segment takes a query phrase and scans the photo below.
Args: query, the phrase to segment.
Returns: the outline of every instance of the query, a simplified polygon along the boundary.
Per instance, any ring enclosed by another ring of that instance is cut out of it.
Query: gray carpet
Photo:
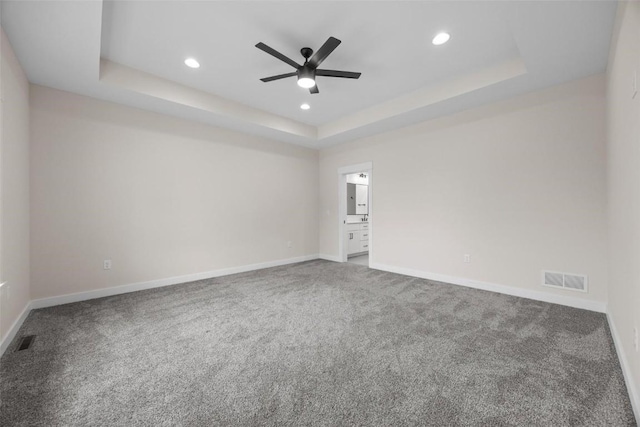
[[[602,314],[372,270],[359,265],[314,261],[299,264],[37,310],[29,315],[18,335],[37,334],[32,349],[14,353],[16,340],[1,359],[1,425],[57,426],[146,425],[329,425],[432,425],[436,426],[577,425],[612,426],[635,425],[606,319]]]

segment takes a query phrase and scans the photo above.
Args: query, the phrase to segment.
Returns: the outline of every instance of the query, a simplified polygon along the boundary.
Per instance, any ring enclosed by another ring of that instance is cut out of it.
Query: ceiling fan
[[[314,55],[312,48],[304,47],[300,51],[305,60],[304,64],[300,65],[291,59],[281,53],[261,42],[255,45],[256,47],[290,65],[297,71],[259,79],[264,82],[268,82],[289,77],[297,76],[298,80],[297,82],[300,87],[307,88],[311,94],[315,94],[319,93],[315,80],[316,76],[358,79],[362,73],[355,72],[319,69],[317,68],[337,47],[342,42],[334,37],[330,37]]]

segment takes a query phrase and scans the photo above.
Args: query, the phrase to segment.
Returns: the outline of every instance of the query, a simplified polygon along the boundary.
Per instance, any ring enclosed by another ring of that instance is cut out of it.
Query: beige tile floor
[[[348,262],[351,263],[362,265],[369,266],[369,257],[368,252],[367,254],[348,258]]]

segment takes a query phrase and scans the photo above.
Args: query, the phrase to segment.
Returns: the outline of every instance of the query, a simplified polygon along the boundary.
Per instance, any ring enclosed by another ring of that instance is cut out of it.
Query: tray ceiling
[[[2,24],[31,82],[81,94],[289,142],[318,148],[381,132],[605,71],[616,6],[612,1],[495,2],[349,1],[252,2],[236,1],[104,1],[2,1]],[[316,78],[320,93],[314,96],[296,85],[295,77],[263,84],[259,78],[289,72],[294,69],[254,47],[261,41],[301,63],[300,47],[318,48],[331,35],[343,41],[323,64],[323,68],[363,72],[360,80]],[[435,47],[430,39],[441,30],[451,34],[450,42]],[[202,66],[194,70],[183,65],[187,57],[196,58]],[[305,111],[299,107],[304,102],[312,107]]]

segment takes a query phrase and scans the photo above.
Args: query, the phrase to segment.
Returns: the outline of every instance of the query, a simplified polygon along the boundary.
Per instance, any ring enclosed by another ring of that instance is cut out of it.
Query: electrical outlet
[[[103,265],[104,270],[110,270],[112,267],[112,262],[109,258],[108,260],[104,260]]]
[[[464,254],[463,261],[465,263],[469,263],[471,262],[470,258],[470,254]]]
[[[287,241],[287,247],[290,248],[292,247],[292,241]]]

